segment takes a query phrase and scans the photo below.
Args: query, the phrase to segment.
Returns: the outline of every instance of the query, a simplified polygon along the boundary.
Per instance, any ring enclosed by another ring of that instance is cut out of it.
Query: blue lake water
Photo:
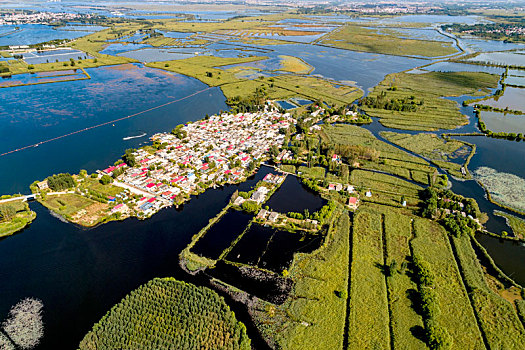
[[[173,277],[199,284],[203,282],[184,273],[178,266],[178,254],[201,228],[224,207],[235,190],[247,191],[268,172],[268,168],[262,168],[256,176],[243,183],[205,192],[184,205],[182,210],[168,209],[163,210],[147,221],[129,219],[123,222],[114,222],[90,229],[83,229],[61,221],[49,214],[48,210],[37,203],[31,204],[31,208],[36,211],[38,219],[20,233],[0,241],[0,277],[3,281],[0,290],[0,318],[4,319],[10,307],[24,297],[34,297],[43,300],[44,337],[37,349],[75,349],[82,338],[106,312],[132,290],[156,277]],[[249,336],[257,342],[257,333],[253,333],[253,328],[244,308],[237,307],[229,301],[237,316],[248,326]]]
[[[480,111],[480,117],[485,123],[488,129],[494,132],[509,132],[520,133],[525,134],[525,115],[521,115],[505,114],[500,112],[484,111]]]
[[[427,60],[418,59],[396,56],[349,51],[330,47],[321,47],[304,44],[284,44],[286,45],[264,46],[252,45],[252,47],[259,47],[269,51],[258,54],[277,59],[279,55],[288,55],[298,57],[302,59],[314,67],[314,73],[324,77],[346,82],[354,82],[358,86],[366,91],[376,85],[383,80],[384,76],[390,73],[406,70],[427,63]],[[246,63],[242,66],[255,66],[255,63]]]
[[[216,223],[203,235],[191,249],[193,253],[212,259],[218,259],[221,254],[246,228],[249,221],[253,219],[253,215],[241,211],[231,210]]]
[[[130,115],[186,96],[208,87],[197,80],[180,75],[144,67],[140,65],[121,66],[86,69],[93,79],[79,81],[0,89],[0,153],[36,143],[101,123]],[[0,157],[0,193],[28,192],[28,185],[35,180],[57,172],[77,172],[82,168],[93,171],[112,163],[122,155],[125,149],[138,146],[144,139],[121,140],[125,137],[146,132],[150,137],[154,132],[168,131],[178,124],[226,109],[224,94],[217,88],[212,89],[187,99],[114,124],[91,130],[23,151]]]
[[[296,176],[288,176],[281,186],[270,198],[265,204],[272,210],[282,213],[295,212],[303,213],[306,209],[311,213],[318,211],[322,206],[326,204],[326,200],[325,200],[315,193],[311,191],[305,186],[301,182]]]
[[[107,45],[104,49],[100,51],[101,54],[116,55],[125,52],[151,47],[151,45],[147,44],[143,44],[129,43],[125,44],[121,43],[114,43]]]
[[[511,52],[491,52],[487,53],[482,53],[472,58],[468,59],[468,61],[495,64],[502,65],[525,66],[525,55]]]
[[[56,39],[73,39],[93,33],[90,31],[78,31],[66,30],[59,28],[55,29],[54,27],[38,24],[24,24],[18,26],[21,30],[14,32],[11,34],[0,37],[0,46],[28,45],[41,43]],[[11,28],[13,31],[15,26],[4,26]]]
[[[63,50],[56,50],[37,52],[31,52],[23,54],[23,58],[26,63],[31,64],[36,64],[50,62],[59,62],[70,61],[70,59],[78,60],[81,59],[89,59],[94,57],[82,51],[76,50],[69,50],[65,49]]]

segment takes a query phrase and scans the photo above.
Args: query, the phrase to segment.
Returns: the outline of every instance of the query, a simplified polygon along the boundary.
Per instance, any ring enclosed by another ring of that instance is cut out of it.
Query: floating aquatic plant
[[[8,337],[21,349],[30,349],[39,344],[44,332],[44,327],[41,312],[42,314],[43,304],[41,300],[32,298],[25,298],[12,307],[7,318],[2,325],[3,330]],[[7,339],[5,349],[15,348]],[[0,345],[3,345],[1,336],[0,338]]]
[[[493,200],[504,205],[520,210],[525,210],[525,179],[509,173],[499,172],[497,170],[487,167],[480,167],[474,172],[475,178],[483,184],[490,194]]]

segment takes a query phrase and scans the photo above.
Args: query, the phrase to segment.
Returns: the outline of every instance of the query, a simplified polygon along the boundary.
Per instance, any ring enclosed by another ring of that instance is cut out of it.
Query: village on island
[[[199,121],[177,126],[169,133],[157,133],[151,137],[152,144],[138,149],[130,149],[114,164],[90,175],[83,169],[78,175],[60,174],[51,176],[42,181],[35,181],[30,187],[33,193],[30,199],[36,199],[49,209],[68,221],[87,227],[114,220],[122,220],[129,217],[148,218],[163,208],[181,205],[193,195],[201,193],[210,187],[215,188],[222,185],[242,182],[255,173],[259,166],[272,157],[278,163],[293,159],[291,151],[282,148],[291,124],[295,130],[297,120],[290,114],[278,109],[272,101],[267,101],[261,111],[235,114],[227,113],[210,116]],[[236,195],[234,205],[240,208],[245,201],[258,206],[269,198],[271,189],[280,185],[287,174],[278,168],[284,175],[267,174],[264,180],[266,186],[258,186],[249,199]],[[359,203],[358,195],[349,184],[330,183],[325,190],[332,191],[347,191],[355,194],[350,196],[348,203],[349,209],[356,209]],[[275,224],[278,217],[277,213],[258,208],[258,218]],[[309,116],[310,121],[316,120],[320,113],[318,109]],[[330,160],[334,162],[341,162],[340,157],[334,154]],[[317,130],[318,125],[312,125],[310,130]],[[318,226],[314,220],[312,227]],[[369,190],[366,195],[372,195]]]

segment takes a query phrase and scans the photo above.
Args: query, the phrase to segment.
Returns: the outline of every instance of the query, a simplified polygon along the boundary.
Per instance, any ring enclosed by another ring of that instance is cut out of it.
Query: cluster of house
[[[254,166],[265,159],[271,146],[281,147],[284,141],[284,134],[280,129],[285,129],[296,122],[290,115],[267,110],[263,112],[214,115],[205,120],[189,123],[178,129],[177,135],[165,133],[156,134],[151,138],[154,143],[161,146],[153,153],[140,148],[132,153],[138,166],[128,167],[124,163],[106,168],[99,173],[112,176],[117,171],[115,186],[122,185],[143,196],[135,205],[137,209],[148,214],[166,206],[181,202],[191,194],[199,192],[207,188],[225,183],[239,181],[254,170]],[[263,203],[269,188],[262,186],[253,195],[255,203]],[[267,182],[282,181],[280,177],[266,176]]]
[[[273,188],[273,185],[277,185],[281,184],[284,180],[285,176],[274,174],[267,174],[263,179],[263,181],[271,185],[269,186],[261,185],[253,192],[250,198],[246,199],[239,196],[234,202],[234,205],[240,206],[247,200],[254,202],[259,205],[265,202],[267,198],[271,188]]]
[[[0,14],[0,25],[4,25],[33,24],[46,24],[51,23],[57,21],[64,21],[77,20],[81,18],[89,18],[92,16],[89,14],[63,13],[45,12],[20,12],[8,13]]]
[[[344,190],[350,194],[350,195],[347,206],[348,205],[351,209],[356,210],[359,205],[359,198],[354,186],[349,184],[343,185],[339,183],[330,183],[328,187],[329,192],[330,191],[335,191],[339,192]],[[372,197],[372,192],[369,190],[365,193],[366,197]]]

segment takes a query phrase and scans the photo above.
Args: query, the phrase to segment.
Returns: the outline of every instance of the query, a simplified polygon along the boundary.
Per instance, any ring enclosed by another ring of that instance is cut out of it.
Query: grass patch
[[[270,97],[274,99],[299,96],[303,96],[314,101],[320,98],[327,103],[334,105],[350,104],[363,95],[362,91],[355,87],[346,85],[333,81],[311,76],[282,75],[268,79],[270,87],[269,91]],[[282,90],[288,91],[288,96],[284,96],[279,94],[272,94],[272,83],[274,88],[278,88]]]
[[[350,183],[355,186],[359,193],[362,201],[374,202],[401,207],[403,199],[407,201],[407,205],[412,206],[417,206],[419,202],[419,191],[422,190],[422,187],[389,175],[360,170],[352,170],[350,178]],[[372,197],[365,197],[365,192],[369,190],[372,192]]]
[[[21,230],[30,224],[36,217],[36,212],[31,211],[27,203],[19,200],[9,202],[0,204],[0,212],[6,207],[10,206],[15,213],[13,217],[9,218],[8,220],[0,221],[0,237],[3,237],[11,235]]]
[[[361,159],[357,160],[355,166],[367,169],[377,170],[398,176],[424,184],[428,184],[429,175],[433,174],[435,169],[430,166],[428,162],[418,157],[414,156],[395,147],[379,140],[373,136],[371,132],[361,127],[350,125],[339,124],[332,126],[324,125],[320,134],[324,142],[338,146],[360,146],[380,152],[377,160]]]
[[[307,74],[311,72],[314,68],[303,60],[293,56],[279,55],[281,67],[277,70],[299,74]]]
[[[390,348],[389,312],[385,279],[379,266],[383,266],[383,249],[381,215],[372,210],[362,207],[355,216],[353,229],[350,294],[350,304],[348,326],[348,349],[383,349]]]
[[[423,101],[423,105],[417,106],[416,111],[400,111],[375,108],[364,105],[362,107],[369,115],[380,118],[380,122],[387,127],[410,130],[424,130],[453,129],[459,126],[467,124],[468,119],[460,113],[458,104],[454,101],[442,97],[466,95],[481,96],[491,93],[489,89],[497,87],[500,76],[491,74],[476,72],[430,72],[421,74],[397,73],[387,75],[383,81],[370,93],[369,97],[376,98],[381,94],[385,95],[384,100],[395,99],[399,100],[408,99],[413,95],[419,101]]]
[[[468,173],[464,176],[461,171],[462,164],[452,162],[452,160],[463,157],[474,151],[472,147],[461,141],[450,139],[446,140],[435,134],[429,133],[422,133],[414,135],[401,133],[389,132],[381,132],[381,136],[393,143],[413,152],[421,155],[431,160],[435,164],[442,168],[447,170],[452,175],[461,178],[471,178]]]
[[[428,262],[435,277],[434,290],[440,311],[436,319],[438,324],[445,329],[453,339],[453,349],[484,349],[483,340],[470,302],[444,228],[435,222],[426,219],[416,218],[414,223],[415,237],[411,242],[413,254],[421,257]]]
[[[65,193],[67,194],[53,195],[45,195],[39,202],[52,211],[64,217],[69,221],[83,226],[90,227],[103,222],[116,219],[116,217],[112,216],[110,213],[108,204],[98,202],[86,197],[73,193]]]
[[[300,166],[297,170],[298,173],[301,173],[301,176],[304,177],[316,179],[324,179],[326,170],[322,167],[311,167],[311,168],[304,166]]]
[[[45,199],[39,199],[40,203],[44,205],[47,208],[57,213],[66,217],[69,217],[74,214],[78,211],[86,208],[91,205],[95,203],[95,201],[80,195],[71,193],[55,195],[49,195],[45,196]]]
[[[118,194],[124,191],[125,190],[121,187],[115,186],[111,184],[104,185],[100,183],[99,179],[95,179],[88,177],[87,176],[84,180],[83,187],[94,191],[106,196],[110,196],[114,197]]]
[[[407,39],[402,38],[400,34],[386,29],[380,29],[385,33],[379,34],[377,29],[367,28],[353,24],[348,24],[343,27],[323,37],[319,42],[323,44],[349,50],[370,52],[387,54],[405,56],[413,56],[436,57],[450,55],[458,52],[449,42],[445,42],[425,40]]]
[[[452,236],[452,241],[454,245],[460,267],[467,287],[482,330],[489,347],[495,349],[520,349],[525,348],[525,330],[512,304],[507,301],[492,291],[487,284],[482,269],[475,252],[471,245],[470,238],[466,236],[457,238]]]
[[[417,290],[417,286],[411,278],[408,270],[403,269],[403,265],[409,263],[411,254],[409,243],[412,237],[411,226],[412,217],[399,210],[382,207],[382,212],[384,216],[385,226],[386,247],[387,255],[386,264],[389,265],[393,263],[401,267],[400,271],[392,276],[387,278],[387,287],[389,291],[389,303],[391,315],[393,343],[395,349],[422,349],[426,348],[425,343],[420,339],[416,335],[415,329],[419,329],[423,327],[423,322],[421,317],[415,310],[410,296],[415,294]],[[380,208],[378,205],[373,208]]]
[[[267,59],[265,56],[255,56],[239,58],[227,58],[211,56],[196,56],[185,59],[159,62],[153,62],[145,64],[149,67],[171,71],[198,79],[209,86],[217,86],[239,81],[231,71],[221,69],[217,67],[250,62]],[[249,92],[252,93],[254,89]]]
[[[475,179],[482,183],[490,196],[489,200],[503,207],[507,207],[514,211],[525,212],[525,179],[509,173],[499,172],[497,170],[487,167],[479,167],[474,173]]]

